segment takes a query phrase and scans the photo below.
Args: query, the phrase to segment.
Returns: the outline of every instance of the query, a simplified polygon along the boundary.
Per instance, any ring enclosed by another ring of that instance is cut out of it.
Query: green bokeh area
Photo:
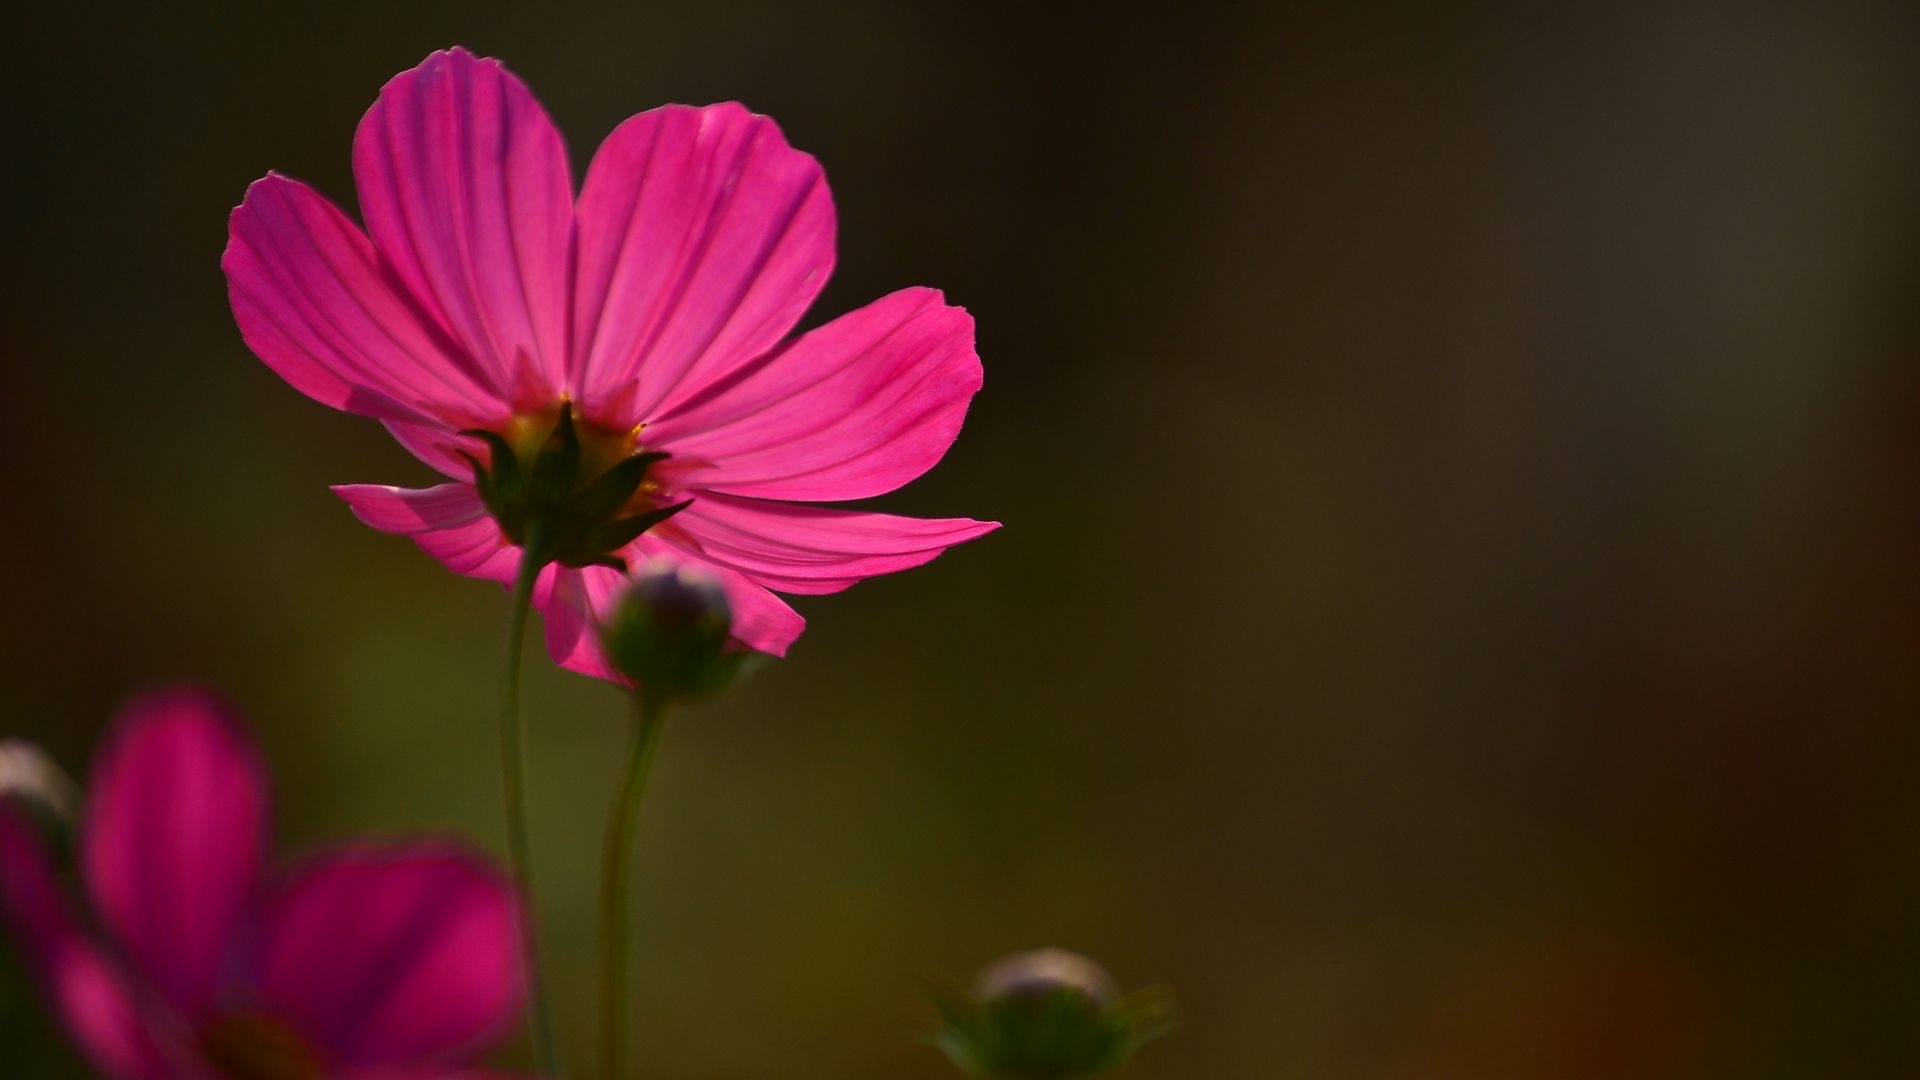
[[[668,723],[636,850],[636,1053],[651,1078],[946,1078],[922,977],[967,977],[1001,952],[1054,944],[1098,956],[1125,987],[1172,986],[1182,1023],[1127,1068],[1129,1078],[1886,1077],[1919,1060],[1920,568],[1920,198],[1915,12],[1906,4],[1416,5],[1117,7],[865,4],[460,4],[110,5],[18,16],[7,63],[5,532],[0,533],[0,734],[35,739],[76,772],[126,694],[182,678],[219,685],[250,717],[275,771],[279,849],[291,860],[341,837],[453,831],[500,850],[493,708],[504,596],[358,524],[327,484],[432,480],[376,425],[306,401],[250,355],[233,327],[218,266],[228,211],[268,168],[304,179],[352,209],[351,132],[384,80],[451,43],[504,58],[540,95],[569,141],[577,181],[597,141],[629,114],[664,102],[746,101],[824,163],[841,216],[838,267],[808,326],[904,285],[937,285],[976,316],[987,382],[947,460],[875,509],[1008,523],[920,570],[795,603],[811,624],[788,659]],[[583,1067],[591,1045],[594,866],[627,721],[618,692],[537,662],[527,680],[534,829],[562,1039]],[[80,1076],[9,967],[0,984],[0,1075]]]

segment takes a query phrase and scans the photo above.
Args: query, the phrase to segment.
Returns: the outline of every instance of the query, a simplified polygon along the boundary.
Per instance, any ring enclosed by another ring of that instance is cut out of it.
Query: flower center
[[[462,453],[474,468],[474,483],[487,508],[509,540],[538,559],[575,567],[601,564],[625,570],[625,561],[614,553],[690,504],[690,500],[668,505],[662,485],[648,475],[650,468],[670,455],[640,450],[637,430],[622,433],[574,418],[571,402],[562,402],[552,411],[514,416],[502,432],[476,428],[461,433],[487,442],[491,460],[483,465],[477,457]]]
[[[222,1077],[232,1080],[321,1080],[324,1075],[320,1061],[301,1037],[279,1020],[261,1013],[237,1011],[223,1014],[211,1022],[202,1033],[201,1044],[204,1055]]]

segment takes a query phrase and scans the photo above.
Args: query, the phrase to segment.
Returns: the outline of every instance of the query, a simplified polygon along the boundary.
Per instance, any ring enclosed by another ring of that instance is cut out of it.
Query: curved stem
[[[627,1076],[626,1037],[628,886],[628,855],[665,709],[665,701],[636,689],[631,695],[634,717],[631,752],[627,769],[609,819],[602,873],[601,1054],[603,1080],[623,1080]]]
[[[523,965],[528,983],[531,1015],[530,1030],[536,1068],[543,1077],[559,1077],[548,996],[539,957],[537,919],[527,813],[524,735],[520,712],[522,654],[533,588],[547,561],[540,552],[541,539],[530,531],[511,593],[499,707],[504,802],[510,867],[526,908],[522,945]]]

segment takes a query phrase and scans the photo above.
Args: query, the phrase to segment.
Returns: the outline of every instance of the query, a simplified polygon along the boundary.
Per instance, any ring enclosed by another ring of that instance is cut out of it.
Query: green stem
[[[539,574],[547,562],[541,552],[541,539],[530,533],[524,546],[510,601],[499,709],[504,800],[510,867],[525,906],[525,925],[522,942],[523,964],[528,982],[531,1014],[531,1039],[537,1071],[542,1077],[559,1077],[550,1009],[543,970],[540,966],[533,868],[529,837],[525,773],[525,742],[520,710],[522,655],[532,593]]]
[[[629,855],[633,833],[662,724],[666,701],[636,689],[631,695],[634,717],[631,752],[626,773],[610,816],[603,862],[601,904],[602,933],[601,996],[601,1051],[603,1080],[623,1080],[627,1075],[627,952]]]

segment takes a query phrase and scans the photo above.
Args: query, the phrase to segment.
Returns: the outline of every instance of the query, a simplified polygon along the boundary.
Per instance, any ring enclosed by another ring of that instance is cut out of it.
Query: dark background
[[[1001,951],[1057,943],[1101,957],[1124,984],[1174,986],[1185,1024],[1130,1068],[1133,1078],[1892,1076],[1920,1055],[1919,667],[1920,21],[1909,4],[1206,7],[729,3],[103,6],[10,18],[5,109],[5,504],[0,721],[80,772],[115,705],[135,688],[185,677],[219,684],[249,712],[276,767],[283,851],[357,833],[454,828],[499,845],[493,702],[502,596],[357,523],[325,484],[430,480],[379,428],[304,400],[249,354],[232,325],[217,264],[230,206],[269,167],[306,179],[351,209],[350,134],[385,79],[451,43],[506,59],[567,135],[578,180],[596,142],[624,116],[664,102],[747,101],[824,162],[841,212],[839,268],[809,326],[905,284],[936,284],[977,316],[987,384],[946,462],[881,508],[1008,523],[922,570],[797,603],[812,625],[786,662],[669,728],[637,855],[642,1058],[653,1078],[938,1078],[918,976],[965,976]],[[590,1042],[593,867],[624,720],[617,692],[537,662],[529,680],[536,828],[564,1036],[580,1058]],[[20,990],[1,1007],[7,1076],[70,1075]]]

